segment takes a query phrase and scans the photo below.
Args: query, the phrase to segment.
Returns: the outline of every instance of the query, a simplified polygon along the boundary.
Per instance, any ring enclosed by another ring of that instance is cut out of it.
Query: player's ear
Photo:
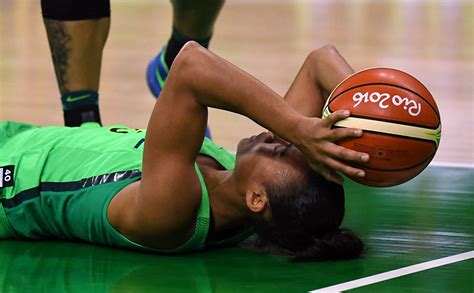
[[[267,208],[269,208],[269,204],[268,197],[267,193],[263,185],[259,184],[255,184],[247,190],[246,195],[246,204],[250,211],[254,212],[255,213],[264,213]]]

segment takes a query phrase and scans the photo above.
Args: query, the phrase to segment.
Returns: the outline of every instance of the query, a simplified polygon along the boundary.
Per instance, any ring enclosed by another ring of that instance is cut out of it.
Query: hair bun
[[[295,261],[331,260],[348,259],[356,258],[360,256],[364,249],[363,242],[351,231],[347,229],[338,229],[331,232],[327,233],[321,238],[313,238],[313,243],[303,250],[294,252],[293,259]]]

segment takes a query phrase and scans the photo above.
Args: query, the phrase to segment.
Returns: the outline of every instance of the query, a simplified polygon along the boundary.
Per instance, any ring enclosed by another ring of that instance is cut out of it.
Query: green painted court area
[[[292,263],[281,257],[267,255],[245,248],[229,248],[181,256],[149,255],[76,243],[0,241],[0,292],[286,292],[306,292],[466,252],[474,250],[474,168],[438,167],[429,168],[411,182],[393,188],[377,189],[365,187],[346,181],[346,218],[343,226],[354,229],[366,243],[367,250],[363,258],[349,261],[309,263]],[[474,292],[474,261],[472,258],[352,289],[350,292]]]

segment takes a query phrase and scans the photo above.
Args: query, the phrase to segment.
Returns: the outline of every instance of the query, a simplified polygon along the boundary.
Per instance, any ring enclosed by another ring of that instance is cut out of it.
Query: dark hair
[[[260,248],[264,248],[291,256],[294,261],[328,260],[333,259],[349,259],[359,257],[364,248],[362,241],[350,230],[339,228],[343,219],[345,202],[344,191],[342,186],[328,181],[316,172],[311,172],[299,180],[283,180],[287,182],[266,182],[265,186],[269,201],[273,219],[270,221],[258,220],[255,227],[258,238],[256,244]]]

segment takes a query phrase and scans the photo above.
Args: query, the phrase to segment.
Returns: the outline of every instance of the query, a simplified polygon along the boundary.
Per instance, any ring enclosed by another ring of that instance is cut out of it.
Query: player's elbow
[[[188,42],[184,44],[184,45],[179,52],[179,53],[176,58],[176,61],[179,61],[181,59],[187,59],[185,58],[190,56],[188,55],[193,55],[197,53],[199,50],[203,48],[200,44],[194,41],[188,41]]]
[[[173,62],[172,69],[179,77],[181,85],[187,84],[191,84],[197,78],[202,74],[202,70],[206,67],[207,58],[206,49],[197,43],[193,41],[188,41],[183,47]]]
[[[200,61],[202,54],[203,47],[194,41],[189,41],[181,49],[173,62],[173,69],[181,73],[185,72],[189,72],[189,71],[194,69]]]
[[[331,44],[327,44],[322,47],[318,49],[326,54],[338,54],[338,52],[335,46]]]
[[[330,44],[328,44],[320,48],[314,50],[308,55],[308,59],[312,60],[314,62],[318,62],[326,60],[333,58],[333,56],[335,56],[339,55],[339,53],[335,46]]]

